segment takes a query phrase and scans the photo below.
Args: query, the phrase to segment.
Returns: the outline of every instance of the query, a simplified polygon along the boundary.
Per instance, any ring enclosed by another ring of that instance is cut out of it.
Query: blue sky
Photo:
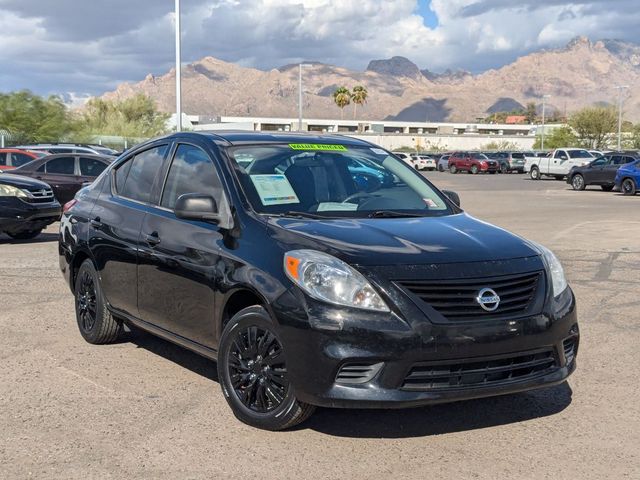
[[[250,67],[266,70],[305,60],[319,61],[363,71],[371,60],[404,55],[423,69],[438,72],[448,69],[462,69],[477,73],[511,63],[519,57],[540,49],[561,47],[578,34],[594,40],[613,37],[640,43],[640,10],[636,0],[187,0],[182,0],[183,60],[189,62],[208,56]],[[42,94],[56,93],[99,94],[115,88],[119,83],[141,81],[147,74],[162,75],[172,67],[174,59],[174,36],[173,2],[169,0],[0,0],[0,63],[0,92],[27,88]]]

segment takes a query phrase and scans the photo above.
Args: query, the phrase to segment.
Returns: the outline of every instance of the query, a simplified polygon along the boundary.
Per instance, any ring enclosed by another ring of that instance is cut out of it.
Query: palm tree
[[[350,104],[351,100],[351,92],[345,87],[338,87],[333,94],[333,98],[335,103],[341,110],[341,119],[343,119],[343,108]]]
[[[354,120],[356,119],[357,109],[357,105],[363,105],[366,101],[368,95],[368,91],[363,85],[358,85],[353,88],[351,95],[351,100],[354,106]]]

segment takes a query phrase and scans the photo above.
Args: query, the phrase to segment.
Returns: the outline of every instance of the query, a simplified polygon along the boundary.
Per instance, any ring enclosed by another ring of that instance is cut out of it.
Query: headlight
[[[10,185],[6,185],[0,184],[0,197],[11,197],[26,198],[28,195],[22,190],[16,187]]]
[[[553,296],[556,297],[560,295],[568,286],[562,265],[552,251],[539,244],[534,244],[539,250],[542,257],[546,265],[548,273],[551,279],[553,291]]]
[[[344,262],[330,255],[313,250],[294,250],[286,253],[284,257],[284,269],[287,276],[297,285],[310,296],[319,300],[339,305],[362,309],[387,312],[389,309],[383,300],[364,277],[364,276]]]

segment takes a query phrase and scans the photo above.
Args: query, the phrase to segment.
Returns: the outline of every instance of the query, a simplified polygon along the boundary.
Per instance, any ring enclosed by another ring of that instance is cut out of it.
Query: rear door
[[[127,157],[116,166],[102,190],[91,213],[89,244],[101,276],[102,286],[105,295],[111,306],[130,316],[138,317],[137,292],[137,268],[140,231],[143,219],[157,195],[160,183],[159,179],[168,147],[168,143],[159,143]]]
[[[215,199],[220,211],[226,210],[228,205],[217,170],[215,160],[201,145],[197,143],[178,143],[168,172],[159,205],[151,209],[144,219],[141,232],[140,255],[138,274],[138,303],[142,319],[173,333],[211,348],[215,348],[216,330],[214,326],[214,302],[216,287],[216,266],[220,263],[223,238],[221,226],[212,223],[180,219],[176,217],[173,209],[178,198],[185,193],[196,193],[210,195]]]

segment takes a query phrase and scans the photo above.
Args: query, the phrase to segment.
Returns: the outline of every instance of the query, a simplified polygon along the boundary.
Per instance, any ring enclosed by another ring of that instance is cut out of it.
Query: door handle
[[[96,228],[99,228],[103,226],[103,224],[100,220],[100,217],[96,217],[96,218],[90,220],[91,227],[92,226]]]
[[[144,239],[152,247],[159,244],[160,243],[160,239],[156,231],[151,234],[145,235]]]

